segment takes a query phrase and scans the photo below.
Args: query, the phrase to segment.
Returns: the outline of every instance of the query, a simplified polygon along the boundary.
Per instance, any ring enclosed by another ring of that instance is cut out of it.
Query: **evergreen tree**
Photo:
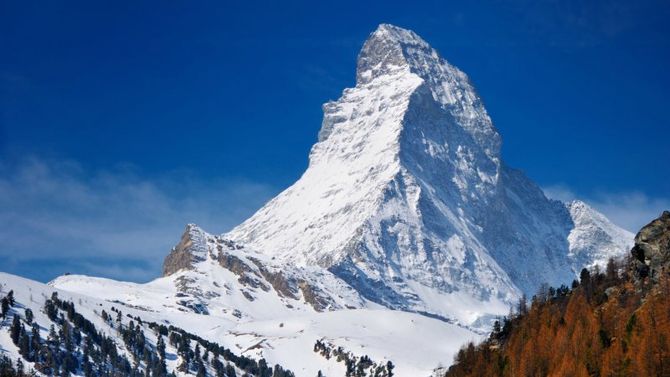
[[[586,285],[590,284],[591,280],[591,276],[590,272],[587,268],[583,268],[580,273],[580,284],[582,285]]]
[[[25,311],[25,319],[28,324],[31,324],[34,318],[34,316],[32,311],[30,308],[26,308]]]
[[[217,354],[215,353],[212,357],[212,359],[211,364],[215,372],[215,376],[218,377],[223,377],[224,375],[224,367]]]
[[[90,348],[88,340],[87,342],[84,342],[83,352],[82,359],[82,368],[84,376],[85,377],[91,377],[93,374],[93,369],[89,359],[89,354]]]
[[[583,268],[580,273],[580,284],[583,288],[587,298],[590,302],[590,300],[592,296],[592,281],[590,272],[587,268]]]
[[[166,347],[162,336],[160,335],[159,335],[157,340],[157,344],[156,346],[158,354],[160,358],[160,359],[164,361],[166,356]]]
[[[518,304],[518,314],[521,316],[527,314],[528,307],[527,304],[527,297],[525,293],[520,297]]]
[[[196,377],[206,377],[206,372],[203,361],[202,360],[198,360],[198,367]]]
[[[10,290],[7,295],[8,302],[11,307],[12,307],[15,305],[15,301],[14,294],[13,290]]]
[[[394,377],[393,370],[395,367],[393,363],[389,360],[386,365],[386,368],[388,372],[387,376],[390,377]]]
[[[232,365],[228,363],[226,366],[225,375],[227,377],[236,377],[236,374],[235,369]]]
[[[39,325],[33,321],[32,325],[31,334],[31,347],[33,351],[32,361],[40,362],[39,361],[39,351],[41,347],[41,340],[40,336]]]
[[[49,332],[48,339],[49,343],[55,346],[59,344],[59,337],[57,333],[53,324],[51,324]]]
[[[1,308],[1,312],[2,318],[5,318],[10,309],[9,300],[8,301],[7,297],[3,297],[0,304]]]
[[[22,356],[32,362],[30,337],[22,325],[19,337],[19,341],[18,345],[19,347],[19,351]]]
[[[23,362],[20,357],[17,361],[16,372],[16,376],[23,376],[24,374],[24,367]]]
[[[493,327],[493,329],[491,335],[491,339],[499,340],[501,337],[502,330],[500,321],[499,320],[495,320]]]
[[[15,314],[13,317],[13,320],[10,329],[10,336],[12,340],[15,345],[18,345],[20,333],[21,331],[21,325],[20,321],[19,316]]]

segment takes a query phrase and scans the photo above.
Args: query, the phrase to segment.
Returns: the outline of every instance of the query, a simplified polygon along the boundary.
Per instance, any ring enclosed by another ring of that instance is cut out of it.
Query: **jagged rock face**
[[[175,246],[164,260],[162,272],[162,276],[168,276],[184,269],[193,269],[195,263],[203,261],[205,257],[206,250],[203,250],[203,244],[205,244],[205,237],[203,232],[193,224],[189,224],[183,234],[179,243]]]
[[[333,310],[349,307],[359,308],[364,304],[359,295],[349,286],[326,271],[319,269],[306,269],[284,264],[278,264],[266,256],[224,237],[212,235],[193,224],[189,224],[181,239],[164,261],[163,276],[172,278],[178,294],[177,303],[182,307],[201,314],[207,314],[209,304],[212,299],[233,295],[240,296],[257,307],[262,307],[267,300],[267,295],[272,296],[272,301],[279,301],[287,308],[300,307],[304,303],[316,311]],[[213,280],[215,276],[228,276],[221,280]]]
[[[639,231],[635,237],[635,245],[631,251],[633,258],[633,266],[635,274],[638,279],[650,276],[653,279],[657,279],[662,271],[670,272],[670,211],[664,211],[661,216],[645,226]]]

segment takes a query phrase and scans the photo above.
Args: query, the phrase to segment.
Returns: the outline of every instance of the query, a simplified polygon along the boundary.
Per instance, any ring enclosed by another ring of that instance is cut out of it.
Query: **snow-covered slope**
[[[141,313],[141,317],[160,319],[219,343],[242,355],[258,359],[265,358],[271,364],[278,363],[301,376],[315,376],[320,369],[327,376],[344,376],[344,364],[324,357],[313,351],[315,341],[320,340],[358,356],[368,355],[377,363],[393,362],[397,376],[428,376],[438,365],[449,365],[463,341],[481,339],[483,332],[475,332],[462,325],[488,310],[478,301],[467,297],[452,302],[453,324],[416,313],[393,311],[363,298],[353,288],[330,272],[318,266],[294,266],[290,264],[279,264],[270,257],[219,236],[210,235],[194,225],[188,225],[180,241],[166,259],[164,268],[165,276],[144,284],[131,283],[78,275],[61,276],[48,284],[61,290],[91,296],[122,308],[124,312]],[[434,345],[431,349],[416,353],[409,352],[405,346],[418,350],[426,340]]]
[[[283,303],[275,294],[250,289],[255,298],[251,301],[238,293],[250,287],[236,286],[237,276],[229,276],[225,270],[213,264],[207,268],[207,261],[197,264],[194,270],[183,269],[179,272],[146,284],[124,283],[106,279],[73,275],[61,277],[49,284],[67,292],[83,292],[134,315],[138,313],[142,318],[163,320],[230,348],[233,352],[256,359],[265,358],[270,365],[278,363],[300,376],[314,377],[320,369],[326,376],[344,376],[344,364],[333,358],[328,360],[314,351],[315,341],[320,340],[358,356],[368,355],[376,363],[393,362],[397,376],[429,376],[434,368],[451,363],[455,354],[463,342],[480,340],[483,336],[462,327],[415,313],[388,310],[374,305],[361,309],[344,308],[331,311],[319,311],[299,300],[289,299]],[[212,293],[183,288],[185,279],[193,281],[193,287],[213,287]],[[215,283],[227,286],[217,291]]]
[[[125,290],[134,284],[100,279],[94,291],[81,294],[59,289],[31,280],[0,272],[0,297],[6,297],[11,290],[15,300],[5,317],[0,320],[0,353],[7,356],[14,362],[21,359],[25,367],[25,371],[33,370],[38,375],[62,375],[59,371],[48,370],[53,358],[61,360],[61,366],[65,355],[72,354],[76,359],[74,375],[83,375],[84,365],[83,355],[89,355],[95,370],[104,366],[111,368],[110,358],[102,361],[95,354],[100,351],[95,342],[88,342],[87,338],[95,338],[108,337],[115,348],[115,353],[126,358],[132,368],[138,368],[141,372],[147,368],[145,361],[134,359],[131,346],[124,340],[121,330],[127,330],[133,322],[142,333],[143,342],[148,349],[156,351],[159,334],[155,328],[151,328],[150,323],[185,328],[179,325],[186,324],[193,329],[193,313],[167,312],[159,310],[150,310],[146,306],[138,307],[104,299],[109,296],[111,290]],[[168,340],[169,336],[164,333],[166,372],[174,372],[178,376],[196,375],[195,370],[179,371],[178,367],[183,361],[177,348]],[[30,357],[22,356],[19,348],[10,337],[8,329],[16,316],[19,322],[30,335]],[[47,301],[54,302],[54,295],[59,301],[71,303],[73,311],[64,310],[56,305],[56,315],[52,318],[48,315],[45,304]],[[232,343],[233,336],[229,339],[223,339],[224,334],[220,332],[221,338],[202,336],[212,342],[223,344],[239,355],[240,351],[221,341],[226,340]],[[157,289],[149,289],[140,293],[149,305],[156,300]],[[218,318],[212,320],[200,321],[198,330],[208,329],[218,324]],[[239,376],[246,372],[238,366],[222,357],[220,361],[231,366]],[[210,363],[205,363],[208,375],[215,375],[215,371]],[[85,284],[87,278],[62,278],[71,282],[78,281]],[[32,345],[36,342],[35,328],[41,339],[41,348]],[[55,339],[49,333],[52,326],[58,335]],[[69,336],[64,333],[64,322],[69,326]],[[82,325],[86,320],[93,328]],[[28,321],[28,309],[32,314],[32,318]],[[64,347],[66,337],[71,344]],[[131,375],[119,370],[120,375]],[[74,312],[81,318],[73,318]],[[61,343],[60,349],[53,345]],[[41,356],[32,356],[36,352]],[[87,334],[87,330],[94,330]]]
[[[626,245],[626,250],[630,250],[634,243],[631,233],[614,225],[604,216],[582,201],[576,200],[566,204],[575,225],[568,237],[570,249],[569,255],[572,261],[574,271],[579,271],[585,267],[597,266],[604,268],[608,259],[621,256],[621,245]]]

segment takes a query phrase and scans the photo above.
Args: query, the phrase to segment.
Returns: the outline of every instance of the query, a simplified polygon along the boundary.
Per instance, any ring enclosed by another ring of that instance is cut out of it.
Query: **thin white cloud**
[[[237,180],[207,182],[184,173],[151,179],[141,178],[129,168],[89,172],[73,161],[49,161],[31,157],[17,163],[0,162],[0,258],[5,265],[4,270],[10,272],[14,269],[28,273],[43,279],[65,272],[96,274],[116,278],[136,280],[147,280],[158,275],[163,258],[178,240],[187,223],[196,223],[212,233],[223,233],[251,214],[275,193],[275,189],[266,185]]]
[[[564,202],[568,202],[577,199],[576,195],[570,188],[566,186],[561,184],[546,186],[542,188],[546,196],[550,198],[560,200]]]
[[[566,185],[560,184],[543,187],[545,194],[549,197],[564,201],[568,201],[576,199],[584,201],[602,213],[614,223],[636,234],[642,226],[643,226],[659,216],[663,211],[670,209],[670,198],[658,198],[652,197],[640,192],[621,192],[617,193],[597,192],[593,194],[582,197],[576,194]]]

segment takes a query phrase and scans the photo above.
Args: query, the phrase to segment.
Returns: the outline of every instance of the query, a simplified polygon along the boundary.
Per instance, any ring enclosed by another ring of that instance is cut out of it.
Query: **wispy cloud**
[[[643,226],[655,218],[659,216],[662,211],[670,209],[670,198],[651,197],[641,192],[621,192],[615,193],[599,192],[589,195],[580,197],[566,185],[560,184],[543,187],[545,194],[549,197],[565,201],[578,199],[588,203],[606,216],[614,223],[634,233],[635,233]]]
[[[224,232],[246,218],[274,194],[276,189],[263,184],[238,180],[206,181],[182,172],[150,179],[141,177],[130,166],[104,171],[88,171],[74,161],[57,161],[32,158],[16,162],[0,162],[0,261],[5,271],[19,273],[44,280],[65,272],[82,273],[139,281],[158,276],[163,258],[179,238],[186,224],[193,222],[214,233]]]

